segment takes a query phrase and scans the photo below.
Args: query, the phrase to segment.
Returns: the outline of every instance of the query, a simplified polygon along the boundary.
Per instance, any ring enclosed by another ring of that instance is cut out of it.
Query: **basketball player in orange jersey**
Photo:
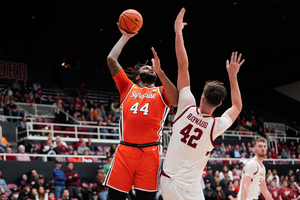
[[[190,90],[190,77],[188,69],[188,57],[184,45],[183,34],[182,30],[186,24],[183,20],[185,9],[183,8],[178,15],[174,25],[175,35],[175,46],[178,65],[178,72],[177,87],[179,94],[178,106],[173,125],[173,132],[168,146],[168,150],[164,161],[161,179],[161,191],[164,200],[204,200],[204,196],[202,190],[200,182],[203,170],[207,163],[210,153],[215,145],[214,140],[232,125],[242,109],[242,101],[237,79],[237,75],[240,68],[244,61],[237,52],[232,53],[231,60],[226,62],[226,68],[228,73],[230,84],[232,106],[225,111],[220,118],[211,116],[216,108],[221,105],[227,94],[226,89],[220,81],[209,81],[205,84],[200,101],[200,106],[196,107],[196,102],[194,97]],[[205,66],[200,66],[205,70]]]
[[[177,106],[178,98],[178,93],[176,88],[166,76],[160,67],[160,61],[154,48],[151,49],[154,57],[152,61],[153,66],[137,64],[132,70],[133,73],[128,75],[133,79],[128,78],[117,60],[124,46],[132,36],[136,34],[129,34],[119,28],[122,35],[109,54],[107,60],[108,66],[120,92],[120,99],[122,112],[120,120],[120,144],[116,149],[114,158],[106,179],[105,183],[109,188],[109,200],[115,200],[126,199],[127,194],[134,186],[137,199],[150,200],[154,200],[157,189],[160,154],[160,140],[164,122],[170,106]],[[163,86],[157,87],[154,85],[158,77]]]

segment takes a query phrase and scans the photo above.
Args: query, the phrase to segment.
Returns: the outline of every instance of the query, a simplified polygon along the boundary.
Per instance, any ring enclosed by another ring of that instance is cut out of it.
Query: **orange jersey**
[[[122,68],[121,71],[113,77],[117,85],[118,89],[120,93],[121,109],[122,112],[120,120],[120,140],[125,142],[137,144],[141,144],[157,142],[159,141],[161,137],[165,119],[169,110],[170,104],[165,92],[163,86],[159,87],[150,87],[152,88],[144,87],[140,87],[129,80]]]

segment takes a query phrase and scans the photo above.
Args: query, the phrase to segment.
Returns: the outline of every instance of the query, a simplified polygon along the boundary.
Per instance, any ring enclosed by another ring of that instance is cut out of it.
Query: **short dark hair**
[[[206,81],[205,83],[204,90],[203,92],[206,99],[208,103],[212,105],[213,106],[217,106],[226,98],[227,94],[226,88],[223,85],[223,83],[215,80],[216,81]]]

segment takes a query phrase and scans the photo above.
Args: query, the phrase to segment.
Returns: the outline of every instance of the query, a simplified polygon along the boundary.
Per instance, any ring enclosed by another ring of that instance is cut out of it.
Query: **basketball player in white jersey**
[[[232,53],[231,60],[226,62],[226,66],[230,82],[232,106],[220,117],[215,118],[211,116],[214,110],[221,105],[223,100],[227,94],[226,89],[220,81],[212,81],[206,82],[201,98],[199,107],[197,107],[195,99],[190,90],[190,80],[188,68],[188,60],[185,48],[182,34],[182,30],[186,24],[183,20],[185,9],[183,8],[178,15],[174,27],[176,35],[175,42],[176,53],[178,64],[178,72],[177,87],[179,94],[178,108],[173,125],[173,132],[168,146],[168,150],[164,161],[161,179],[161,185],[162,195],[164,200],[205,200],[200,183],[202,176],[203,170],[208,160],[211,151],[214,147],[214,140],[232,125],[242,109],[242,101],[237,79],[237,74],[244,60],[241,61],[241,53],[238,58],[237,52]]]
[[[267,188],[265,180],[265,170],[266,172],[264,165],[262,164],[263,160],[265,157],[267,149],[266,140],[263,138],[259,138],[261,139],[257,139],[252,142],[253,146],[253,149],[255,153],[255,157],[249,160],[245,166],[244,165],[241,182],[241,186],[238,195],[238,200],[249,200],[258,199],[259,189],[262,193],[266,200],[271,200],[272,198],[271,194],[270,193]]]

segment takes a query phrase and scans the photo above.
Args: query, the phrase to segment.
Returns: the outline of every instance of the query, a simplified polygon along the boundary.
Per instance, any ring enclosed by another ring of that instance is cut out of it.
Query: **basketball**
[[[135,33],[140,30],[143,24],[143,19],[141,15],[138,11],[131,9],[127,9],[129,10],[126,10],[120,15],[119,20],[119,24],[120,28],[127,32],[128,33]]]

